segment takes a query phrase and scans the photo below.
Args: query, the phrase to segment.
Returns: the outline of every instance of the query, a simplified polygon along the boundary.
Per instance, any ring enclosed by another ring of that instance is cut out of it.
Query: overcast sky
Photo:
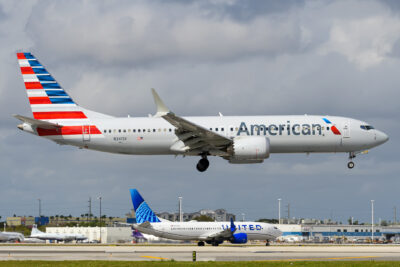
[[[370,200],[374,198],[376,219],[393,220],[393,206],[400,208],[399,116],[400,110],[400,5],[398,1],[250,1],[220,0],[198,1],[0,1],[0,216],[38,215],[38,198],[42,199],[42,213],[46,215],[78,215],[86,213],[89,195],[93,200],[93,212],[98,215],[98,195],[103,197],[103,215],[122,216],[132,208],[128,188],[137,188],[155,211],[177,211],[178,196],[183,196],[183,211],[190,212],[205,208],[209,209],[224,208],[237,215],[246,214],[246,219],[277,218],[277,199],[282,197],[282,212],[286,217],[285,206],[290,203],[291,217],[328,218],[345,221],[351,216],[360,221],[370,221]],[[167,105],[178,115],[217,115],[219,111],[226,115],[324,114],[345,116],[367,121],[390,136],[389,142],[355,159],[356,168],[347,170],[347,154],[273,155],[264,163],[256,165],[231,165],[221,158],[210,158],[210,167],[206,173],[199,173],[195,168],[197,157],[115,155],[62,146],[18,130],[12,114],[32,116],[15,55],[17,50],[31,51],[75,100],[84,107],[116,116],[144,116],[156,112],[149,88],[156,88]]]

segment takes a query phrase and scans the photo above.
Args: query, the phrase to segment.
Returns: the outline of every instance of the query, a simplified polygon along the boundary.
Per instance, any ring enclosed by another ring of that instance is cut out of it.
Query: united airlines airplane
[[[387,135],[365,122],[345,117],[309,115],[263,116],[231,116],[181,117],[170,111],[152,88],[152,92],[158,112],[151,117],[115,117],[85,109],[77,104],[62,88],[37,59],[30,53],[16,53],[34,118],[17,115],[13,115],[23,122],[17,127],[22,130],[48,139],[62,145],[70,145],[105,152],[135,155],[179,155],[200,157],[197,167],[197,171],[204,172],[209,166],[208,156],[219,156],[235,164],[261,163],[273,153],[336,153],[343,152],[349,154],[348,168],[354,168],[353,158],[358,154],[384,143],[389,139]]]
[[[214,246],[217,246],[226,240],[236,244],[245,244],[249,240],[266,240],[268,246],[270,240],[274,240],[283,234],[277,227],[270,224],[259,222],[238,222],[234,223],[232,219],[230,222],[199,222],[195,221],[183,222],[173,222],[158,218],[135,188],[130,190],[133,205],[136,215],[136,223],[132,226],[140,232],[164,238],[178,240],[191,240],[198,241],[198,246],[204,246],[205,242]]]

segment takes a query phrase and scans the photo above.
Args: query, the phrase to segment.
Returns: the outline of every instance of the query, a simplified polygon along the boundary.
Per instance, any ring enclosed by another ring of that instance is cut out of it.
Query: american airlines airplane
[[[389,139],[387,135],[365,122],[351,118],[332,116],[306,115],[258,116],[226,116],[180,117],[167,108],[153,88],[152,92],[157,109],[155,116],[145,117],[115,117],[88,110],[80,106],[69,96],[36,58],[30,53],[16,53],[34,118],[17,115],[13,116],[22,121],[18,128],[29,133],[43,137],[62,145],[71,145],[83,148],[106,152],[133,155],[171,155],[196,156],[201,157],[196,167],[198,171],[203,172],[209,167],[208,156],[219,156],[234,164],[261,163],[273,153],[336,153],[343,152],[349,154],[348,168],[354,168],[353,158],[358,154],[384,143]]]
[[[214,246],[217,246],[226,240],[236,244],[245,244],[249,240],[266,240],[268,246],[270,240],[274,240],[283,234],[277,227],[270,224],[259,222],[233,222],[233,219],[229,222],[200,222],[196,221],[182,222],[173,222],[163,219],[158,218],[145,201],[136,189],[130,189],[131,197],[136,215],[136,224],[133,225],[134,229],[146,234],[148,234],[163,238],[178,240],[191,240],[198,241],[198,246],[204,246],[205,242]]]

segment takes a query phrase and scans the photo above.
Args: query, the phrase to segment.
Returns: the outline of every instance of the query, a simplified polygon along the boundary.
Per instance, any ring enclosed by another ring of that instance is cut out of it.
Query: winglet
[[[232,233],[236,231],[236,227],[234,223],[232,216],[230,221],[231,223],[230,229]]]
[[[152,88],[151,90],[153,95],[154,101],[156,105],[157,109],[157,114],[156,112],[155,117],[160,117],[164,115],[165,115],[170,112],[170,111],[163,102],[155,90],[155,89]]]

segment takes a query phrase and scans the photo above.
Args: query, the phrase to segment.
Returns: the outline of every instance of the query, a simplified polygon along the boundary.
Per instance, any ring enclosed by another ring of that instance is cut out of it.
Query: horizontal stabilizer
[[[45,129],[55,129],[60,128],[63,126],[61,125],[45,121],[39,120],[36,119],[23,116],[14,114],[13,116],[21,121],[30,125],[33,127]]]
[[[152,227],[150,222],[148,221],[142,223],[138,226],[145,228],[151,228]]]

